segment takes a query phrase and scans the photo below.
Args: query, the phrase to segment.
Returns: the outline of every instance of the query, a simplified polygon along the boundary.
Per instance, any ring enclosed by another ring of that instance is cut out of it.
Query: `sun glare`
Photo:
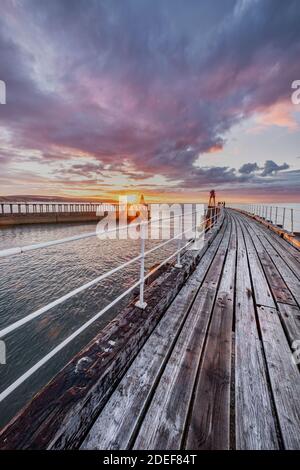
[[[126,195],[128,203],[133,204],[135,204],[139,202],[139,198],[137,194],[128,194]]]

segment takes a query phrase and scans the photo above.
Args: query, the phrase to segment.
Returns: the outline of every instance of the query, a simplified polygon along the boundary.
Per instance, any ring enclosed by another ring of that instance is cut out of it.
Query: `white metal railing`
[[[92,232],[85,232],[85,233],[56,240],[52,240],[47,242],[42,242],[34,244],[0,250],[0,258],[9,256],[16,255],[27,252],[62,244],[102,235],[96,230]],[[129,226],[127,225],[119,225],[117,229],[113,228],[105,231],[104,234],[116,233],[116,231],[127,230]],[[149,221],[152,223],[164,221],[169,221],[175,218],[177,216],[171,216],[169,217],[156,219]],[[140,222],[136,223],[131,223],[130,226],[132,228],[140,226]],[[194,215],[195,212],[191,213],[185,215]]]
[[[58,202],[53,201],[49,202],[0,202],[0,216],[22,215],[35,214],[49,214],[72,213],[96,213],[99,208],[105,211],[116,211],[119,205],[116,203],[94,203],[72,202]]]
[[[300,226],[300,209],[290,207],[256,204],[241,204],[239,205],[233,205],[230,207],[241,209],[247,212],[271,223],[294,235],[295,227],[295,222]]]
[[[204,218],[201,222],[201,229],[198,234],[197,220],[188,230],[182,231],[173,237],[145,251],[145,231],[148,225],[154,223],[174,219],[179,216],[180,226],[182,229],[182,214],[164,218],[139,222],[135,224],[131,223],[129,227],[140,226],[141,234],[141,243],[139,255],[101,275],[85,284],[73,290],[61,297],[10,325],[0,330],[0,339],[34,319],[90,287],[100,282],[119,271],[127,267],[135,262],[140,261],[140,276],[138,281],[136,282],[81,326],[53,349],[22,375],[3,391],[0,394],[0,402],[4,400],[9,395],[41,367],[105,313],[135,289],[140,287],[139,298],[135,306],[144,309],[147,305],[144,299],[144,288],[146,280],[167,263],[176,257],[177,260],[175,266],[181,269],[181,254],[190,245],[194,242],[209,229],[210,231],[223,217],[223,208],[219,207],[215,210],[210,212],[210,217],[208,220]],[[33,249],[43,248],[72,241],[93,236],[98,235],[97,231],[94,232],[24,247],[20,247],[16,249],[2,250],[0,254],[1,257],[24,253]],[[172,254],[166,258],[147,274],[145,272],[145,257],[176,239],[178,239],[177,249]],[[181,246],[181,237],[189,232],[196,235]],[[122,226],[103,232],[103,235],[110,232],[128,229],[128,225]],[[198,211],[187,214],[195,217]]]

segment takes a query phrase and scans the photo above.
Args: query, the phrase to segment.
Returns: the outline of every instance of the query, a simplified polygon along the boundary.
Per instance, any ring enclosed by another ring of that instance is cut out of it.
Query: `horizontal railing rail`
[[[144,288],[146,280],[172,259],[177,258],[175,266],[181,269],[181,254],[185,250],[201,236],[207,231],[212,229],[224,216],[222,207],[209,212],[209,219],[204,217],[199,226],[196,219],[189,230],[182,230],[173,237],[145,251],[146,231],[150,224],[170,220],[174,220],[178,217],[179,224],[182,229],[183,224],[183,214],[175,214],[169,217],[152,220],[143,220],[138,223],[119,227],[99,233],[95,232],[53,241],[35,245],[31,245],[36,249],[77,240],[97,235],[105,235],[110,232],[127,229],[133,226],[139,226],[141,231],[140,244],[140,254],[79,287],[6,327],[0,330],[0,339],[17,329],[76,295],[134,263],[140,261],[140,277],[137,281],[82,325],[35,364],[4,390],[0,394],[0,402],[6,398],[33,374],[92,324],[106,312],[128,295],[138,287],[140,288],[138,300],[135,305],[143,310],[147,305],[144,299]],[[174,240],[178,240],[177,249],[152,269],[149,273],[145,274],[145,257],[166,245]],[[5,256],[22,253],[29,251],[24,246],[20,251],[12,252],[12,249],[6,251]],[[181,246],[181,238],[188,233],[193,234],[193,237]],[[196,218],[196,214],[204,211],[195,211],[185,215],[190,215]]]
[[[272,205],[252,204],[242,204],[238,205],[232,205],[231,207],[235,209],[240,209],[245,211],[262,219],[279,227],[293,235],[295,230],[295,220],[297,219],[298,224],[300,225],[300,209],[289,207]]]

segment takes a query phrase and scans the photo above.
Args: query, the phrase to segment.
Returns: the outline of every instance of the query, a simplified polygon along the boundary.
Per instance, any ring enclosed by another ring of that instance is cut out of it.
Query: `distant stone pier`
[[[9,203],[0,203],[0,228],[9,226],[31,224],[58,223],[87,222],[98,221],[102,219],[106,212],[116,210],[116,206],[111,204],[101,204],[101,209],[103,215],[97,215],[100,205],[95,203],[41,203],[37,202],[27,203],[21,203],[11,202]]]
[[[0,205],[0,229],[11,226],[37,224],[68,223],[98,222],[110,212],[116,212],[116,220],[119,220],[119,212],[120,208],[119,204],[103,203],[91,203],[71,202],[73,203],[37,202],[24,203],[18,202],[2,202]],[[129,209],[127,218],[128,222],[134,220],[137,214],[131,214]]]

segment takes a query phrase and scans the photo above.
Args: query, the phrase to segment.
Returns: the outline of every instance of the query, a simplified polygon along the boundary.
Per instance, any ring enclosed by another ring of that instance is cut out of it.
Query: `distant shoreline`
[[[52,196],[27,195],[12,195],[10,196],[0,196],[0,203],[10,203],[10,202],[14,203],[35,202],[46,202],[50,201],[65,202],[72,202],[76,201],[84,203],[84,202],[89,203],[101,203],[99,202],[108,203],[116,203],[116,201],[112,199],[94,198],[74,197]]]

